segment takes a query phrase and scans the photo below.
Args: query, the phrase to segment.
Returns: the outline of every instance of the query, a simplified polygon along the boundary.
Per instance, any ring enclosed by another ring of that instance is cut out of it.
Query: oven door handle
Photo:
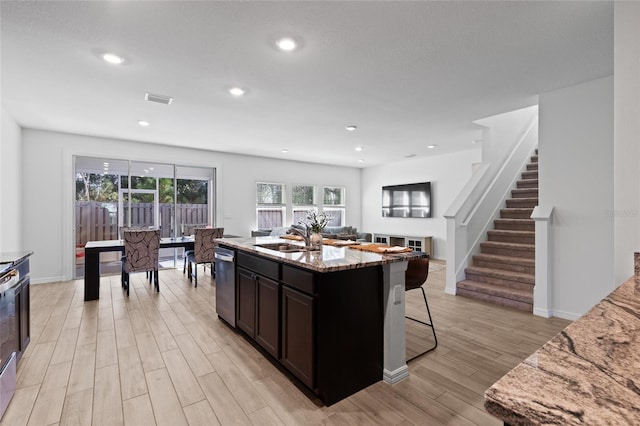
[[[19,282],[19,274],[18,270],[14,269],[4,275],[0,280],[0,294],[8,290],[14,286]]]

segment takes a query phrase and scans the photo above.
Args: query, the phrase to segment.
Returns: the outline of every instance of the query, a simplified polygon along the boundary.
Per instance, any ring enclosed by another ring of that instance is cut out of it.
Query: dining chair
[[[197,287],[197,264],[211,263],[211,273],[214,277],[215,270],[214,264],[215,260],[214,253],[215,239],[223,237],[224,228],[197,228],[193,231],[195,232],[194,245],[194,250],[188,253],[186,257],[186,262],[188,265],[188,273],[189,281],[195,280],[195,287]]]
[[[159,281],[158,272],[159,266],[158,262],[160,241],[160,230],[125,230],[123,234],[124,238],[124,247],[125,251],[123,264],[123,286],[127,291],[127,295],[129,295],[130,287],[130,273],[135,272],[146,272],[150,273],[150,281],[154,280],[155,288],[159,293]]]
[[[420,289],[422,293],[425,304],[429,322],[422,321],[418,319],[407,316],[404,316],[408,319],[428,326],[432,329],[435,344],[428,349],[408,359],[407,362],[411,361],[425,354],[434,350],[438,344],[434,326],[426,296],[423,286],[427,281],[429,270],[429,258],[427,254],[427,257],[408,261],[408,266],[405,275],[405,291]]]

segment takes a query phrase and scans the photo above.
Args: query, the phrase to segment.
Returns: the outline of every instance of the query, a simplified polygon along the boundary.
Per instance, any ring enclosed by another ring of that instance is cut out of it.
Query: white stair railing
[[[483,162],[474,171],[470,179],[443,216],[447,219],[447,260],[445,293],[456,294],[456,284],[465,278],[465,269],[470,263],[473,255],[480,252],[480,243],[486,239],[487,232],[493,225],[493,221],[498,218],[505,198],[509,197],[511,189],[515,187],[516,183],[534,151],[538,141],[538,111],[536,106],[477,121],[476,123],[485,126],[483,133]]]

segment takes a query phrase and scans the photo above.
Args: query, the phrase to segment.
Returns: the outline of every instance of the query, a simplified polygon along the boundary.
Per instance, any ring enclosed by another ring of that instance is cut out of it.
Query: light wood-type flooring
[[[154,293],[142,274],[132,275],[134,284],[129,298],[123,295],[118,276],[102,277],[99,301],[83,302],[83,280],[31,286],[32,340],[19,365],[17,391],[0,425],[217,425],[243,424],[402,425],[498,425],[502,424],[483,410],[483,391],[568,324],[566,320],[538,318],[530,314],[444,293],[445,266],[443,262],[433,261],[426,287],[439,342],[438,349],[408,364],[411,377],[393,386],[379,382],[329,407],[309,398],[244,339],[221,322],[215,314],[215,287],[210,275],[200,273],[198,288],[194,288],[179,270],[161,270],[160,294]],[[430,342],[428,328],[407,320],[407,356]],[[422,296],[418,289],[407,293],[407,313],[416,317],[424,312]]]

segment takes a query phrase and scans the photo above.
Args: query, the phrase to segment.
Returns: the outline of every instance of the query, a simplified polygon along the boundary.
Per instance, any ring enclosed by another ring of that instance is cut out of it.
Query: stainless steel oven
[[[1,419],[15,391],[16,385],[16,375],[17,351],[19,347],[19,329],[17,316],[16,297],[16,290],[20,283],[20,275],[17,269],[9,269],[4,271],[0,277],[0,417]]]

